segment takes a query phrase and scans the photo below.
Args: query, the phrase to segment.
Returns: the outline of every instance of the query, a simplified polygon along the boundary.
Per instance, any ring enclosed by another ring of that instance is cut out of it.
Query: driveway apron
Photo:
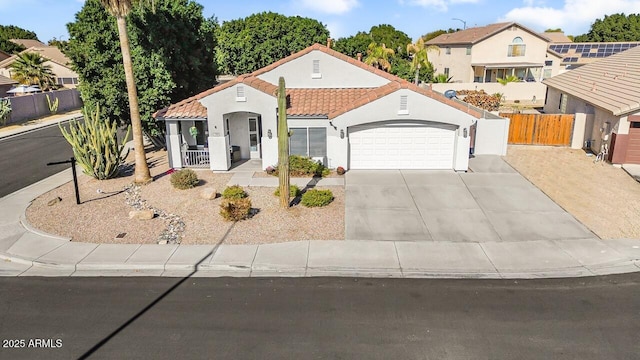
[[[434,241],[467,242],[481,242],[557,240],[596,238],[594,234],[508,165],[499,157],[481,158],[478,162],[470,162],[477,165],[476,172],[458,173],[451,171],[407,170],[350,170],[346,176],[346,197],[345,232],[347,240]]]

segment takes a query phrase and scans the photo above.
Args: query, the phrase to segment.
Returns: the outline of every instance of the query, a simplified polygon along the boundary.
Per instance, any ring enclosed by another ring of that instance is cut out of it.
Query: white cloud
[[[400,4],[406,4],[420,6],[425,7],[429,7],[434,8],[441,11],[447,11],[449,6],[449,5],[465,3],[477,3],[481,0],[400,0]]]
[[[534,4],[542,4],[538,1],[532,0],[524,0],[525,6],[512,9],[498,21],[515,21],[535,28],[540,31],[550,28],[562,28],[566,34],[578,35],[587,32],[590,26],[595,20],[614,13],[637,13],[640,8],[640,0],[564,0],[564,4],[560,8]]]
[[[303,7],[319,12],[330,14],[342,14],[346,13],[350,11],[354,8],[360,5],[359,0],[302,0],[300,3]]]

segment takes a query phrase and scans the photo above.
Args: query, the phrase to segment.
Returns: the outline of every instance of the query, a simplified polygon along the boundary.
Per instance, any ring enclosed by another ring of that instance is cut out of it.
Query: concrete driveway
[[[442,241],[463,242],[489,242],[580,239],[595,238],[595,235],[497,156],[480,156],[470,160],[470,169],[474,172],[460,173],[449,171],[405,170],[352,170],[346,174],[346,229],[345,236],[347,240]]]

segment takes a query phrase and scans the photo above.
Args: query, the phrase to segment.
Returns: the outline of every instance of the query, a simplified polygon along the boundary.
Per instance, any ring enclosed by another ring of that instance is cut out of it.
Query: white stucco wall
[[[266,94],[247,85],[239,84],[244,87],[245,101],[236,101],[236,85],[205,97],[200,101],[207,109],[209,132],[209,141],[211,165],[211,170],[228,170],[231,164],[229,149],[229,145],[241,145],[241,155],[244,159],[249,157],[248,146],[248,113],[254,113],[260,115],[262,123],[262,155],[264,168],[272,164],[273,159],[269,152],[272,147],[267,138],[267,130],[271,128],[275,138],[277,104],[276,97]],[[241,136],[246,136],[245,151],[242,150],[243,144],[232,143],[232,141],[241,142]],[[230,132],[234,131],[233,135],[227,137],[226,119],[229,118]],[[247,128],[242,128],[245,121]]]
[[[326,54],[321,51],[315,50],[296,59],[290,61],[266,73],[259,75],[258,78],[277,85],[280,76],[284,76],[287,88],[332,88],[379,87],[389,82],[388,80],[369,71],[357,67],[342,60]],[[321,77],[317,78],[312,77],[313,64],[313,60],[319,60]]]
[[[368,104],[336,117],[332,122],[337,128],[335,133],[339,135],[340,129],[345,131],[345,139],[336,138],[332,140],[335,147],[332,156],[334,160],[332,167],[343,166],[346,170],[349,166],[348,151],[348,128],[357,125],[374,122],[387,122],[412,123],[429,121],[439,123],[449,124],[457,126],[454,165],[454,170],[466,171],[468,167],[470,136],[464,137],[462,129],[470,127],[476,121],[474,117],[438,101],[406,89],[401,89],[377,100]],[[407,95],[409,114],[398,114],[400,99],[402,95]]]
[[[476,124],[476,132],[474,152],[475,155],[482,155],[487,154],[504,156],[507,152],[507,148],[510,122],[510,118],[504,118],[502,119],[479,119]]]
[[[488,94],[502,93],[505,101],[510,102],[518,100],[522,103],[540,105],[544,104],[547,85],[537,82],[515,82],[502,85],[499,83],[437,83],[431,84],[433,90],[443,93],[448,90],[483,90]],[[535,103],[533,100],[535,96]]]

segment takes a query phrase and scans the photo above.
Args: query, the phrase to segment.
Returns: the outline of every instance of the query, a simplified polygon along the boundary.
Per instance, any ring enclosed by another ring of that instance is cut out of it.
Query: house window
[[[320,65],[320,60],[313,60],[312,77],[313,78],[321,78]]]
[[[523,40],[521,37],[518,37],[514,38],[511,45],[509,45],[508,50],[508,56],[511,57],[525,56],[526,46],[523,42]]]
[[[566,113],[567,101],[567,95],[562,93],[560,95],[559,109],[562,114],[564,114]]]
[[[444,73],[448,78],[449,76],[450,69],[447,67],[445,67],[444,69]]]
[[[471,46],[467,46],[466,51],[466,55],[471,55],[472,50]]]
[[[630,123],[631,127],[631,128],[638,129],[640,129],[640,122],[632,122]]]
[[[551,66],[553,65],[553,61],[551,60],[546,60],[545,62],[545,66]]]
[[[400,98],[400,102],[398,114],[400,115],[404,115],[409,114],[408,105],[408,96],[406,95],[401,95]]]
[[[244,86],[240,85],[239,84],[236,88],[236,101],[239,102],[244,102],[246,101],[245,90]]]
[[[57,78],[57,84],[60,85],[65,85],[78,84],[78,78],[65,77],[63,78]]]
[[[325,157],[327,154],[327,145],[326,128],[290,128],[292,134],[290,137],[290,155],[299,155],[309,157]]]
[[[451,47],[446,47],[445,52],[448,56],[449,55],[451,54]]]

